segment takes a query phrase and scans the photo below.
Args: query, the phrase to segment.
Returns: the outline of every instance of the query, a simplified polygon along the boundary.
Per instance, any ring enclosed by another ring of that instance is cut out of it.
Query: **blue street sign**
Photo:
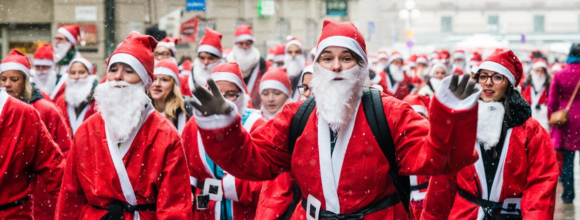
[[[368,24],[368,30],[369,36],[374,34],[375,30],[375,23],[373,21],[369,21]]]
[[[186,11],[205,11],[206,9],[206,1],[204,0],[186,0]]]

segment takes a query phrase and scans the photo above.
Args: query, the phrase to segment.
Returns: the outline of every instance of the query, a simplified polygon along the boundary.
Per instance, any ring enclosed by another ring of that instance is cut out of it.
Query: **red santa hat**
[[[462,50],[457,50],[455,51],[454,51],[453,55],[453,59],[461,59],[465,60],[466,58],[465,52]]]
[[[26,55],[20,51],[16,49],[12,49],[10,52],[4,59],[0,65],[0,74],[6,71],[11,70],[15,70],[23,72],[27,78],[31,77],[30,71],[29,71],[31,67],[30,63]]]
[[[554,72],[562,70],[565,66],[565,64],[555,63],[551,66],[550,71]]]
[[[386,51],[382,51],[378,53],[378,60],[383,59],[389,60],[389,56],[387,52]]]
[[[291,45],[295,45],[299,47],[302,52],[304,51],[302,43],[296,38],[291,39],[293,40],[288,41],[285,45],[284,52],[287,53],[288,49]]]
[[[403,100],[403,101],[408,103],[415,111],[415,112],[423,114],[426,116],[429,116],[428,108],[426,103],[425,103],[423,98],[422,98],[418,95],[407,95]]]
[[[215,82],[220,81],[225,81],[233,83],[242,91],[246,94],[248,93],[247,90],[245,83],[244,83],[242,74],[237,63],[233,62],[228,62],[226,63],[221,63],[216,66],[212,72],[211,76],[210,76]]]
[[[483,69],[493,71],[505,76],[514,87],[518,85],[523,73],[523,71],[521,63],[511,50],[505,51],[497,51],[492,54],[479,64],[478,72]]]
[[[369,59],[371,63],[375,63],[379,61],[378,54],[373,54]]]
[[[439,57],[439,52],[437,51],[433,51],[429,56],[429,60],[431,60],[438,59]]]
[[[190,60],[186,60],[182,62],[181,67],[181,74],[188,75],[191,73],[193,67],[192,66],[192,62]]]
[[[455,74],[462,75],[464,74],[463,68],[462,70],[461,68],[456,66],[456,67],[453,68],[451,72],[453,73],[451,74]]]
[[[153,52],[157,45],[157,41],[151,36],[147,35],[143,35],[137,32],[131,32],[129,36],[119,45],[109,58],[107,64],[107,72],[108,72],[112,64],[119,63],[123,63],[132,67],[140,77],[144,85],[146,90],[148,90],[152,83],[154,78],[154,59]]]
[[[482,55],[480,53],[476,52],[475,51],[472,55],[472,58],[469,60],[471,61],[479,63],[480,62],[483,60],[482,57]]]
[[[171,53],[172,53],[172,57],[175,57],[176,55],[176,44],[178,43],[178,39],[176,38],[171,37],[167,37],[158,42],[157,47],[162,46],[160,47],[165,47],[169,49],[170,49]]]
[[[274,62],[282,62],[284,61],[285,49],[286,48],[284,44],[280,44],[276,46],[274,53]]]
[[[80,57],[73,59],[70,63],[68,69],[70,73],[70,69],[75,62],[78,62],[85,66],[85,67],[88,71],[89,74],[94,75],[95,73],[95,68],[93,64],[88,60],[82,57]]]
[[[251,26],[247,25],[239,25],[236,29],[235,31],[234,42],[235,43],[246,40],[249,40],[253,42],[255,41],[251,28]]]
[[[403,57],[401,53],[397,51],[393,51],[390,57],[389,58],[389,62],[387,63],[391,64],[394,60],[399,59],[403,60]]]
[[[57,33],[63,34],[69,42],[71,42],[75,46],[80,38],[80,33],[81,35],[80,29],[78,25],[66,25],[61,27],[60,26],[57,30]]]
[[[332,46],[337,46],[347,48],[355,53],[364,60],[365,65],[368,63],[367,58],[366,48],[366,44],[362,34],[359,31],[351,22],[342,22],[342,23],[325,20],[323,23],[322,33],[317,44],[316,55],[314,60],[318,60],[318,58],[325,48]]]
[[[33,65],[36,66],[52,66],[55,64],[54,59],[54,51],[52,45],[53,44],[44,44],[39,47],[36,50],[33,57]]]
[[[417,61],[416,63],[418,56],[414,54],[412,54],[407,60],[407,66],[412,67],[416,67],[417,65]]]
[[[431,68],[429,72],[429,76],[432,77],[435,73],[436,71],[439,67],[443,69],[446,75],[449,75],[449,72],[445,64],[444,64],[440,62],[435,62]]]
[[[205,35],[201,40],[199,44],[197,52],[198,54],[201,52],[205,52],[218,56],[219,58],[223,57],[222,50],[221,40],[222,38],[222,34],[218,32],[206,27],[205,31]]]
[[[271,46],[273,47],[269,47],[269,48],[266,59],[269,60],[274,60],[275,56],[275,54],[276,46]]]
[[[439,52],[438,59],[441,60],[443,62],[449,59],[450,58],[450,54],[449,51],[448,51],[444,49],[443,49]]]
[[[528,56],[524,56],[522,60],[524,62],[532,62],[533,60],[533,54],[529,54]]]
[[[532,69],[536,69],[536,68],[540,67],[544,68],[547,72],[549,70],[548,65],[546,61],[542,59],[535,59],[534,58],[533,63]]]
[[[427,56],[428,55],[420,55],[419,57],[418,55],[416,62],[417,64],[422,63],[426,65],[429,65],[429,60]]]
[[[312,56],[316,56],[316,47],[312,48],[310,51],[310,55]]]
[[[165,59],[160,61],[155,65],[154,71],[154,75],[164,75],[171,76],[174,80],[175,83],[179,86],[180,86],[180,81],[178,75],[179,71],[177,65],[173,62],[169,60]]]
[[[275,89],[280,91],[287,95],[287,97],[291,97],[292,95],[291,83],[287,73],[286,72],[286,68],[270,68],[264,75],[260,81],[259,92],[261,92],[266,89]]]

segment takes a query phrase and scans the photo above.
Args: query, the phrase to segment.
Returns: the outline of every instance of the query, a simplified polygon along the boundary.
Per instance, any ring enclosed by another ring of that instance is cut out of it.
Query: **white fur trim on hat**
[[[548,70],[548,65],[547,67],[546,63],[542,62],[535,62],[532,67],[532,69],[535,69],[539,67],[543,67],[544,69]]]
[[[443,64],[439,62],[438,62],[434,64],[433,65],[430,70],[429,72],[429,76],[432,77],[436,71],[436,69],[440,67],[443,68],[446,74],[446,76],[451,74],[450,73],[446,66]]]
[[[286,42],[285,49],[284,51],[287,52],[289,47],[292,45],[295,45],[299,47],[302,52],[304,52],[302,44],[299,41],[295,40],[291,40],[293,41],[289,41],[287,44]]]
[[[232,73],[228,72],[214,72],[216,73],[212,73],[210,77],[216,82],[219,81],[227,81],[233,83],[237,86],[239,87],[240,91],[242,91],[244,94],[245,92],[242,80],[236,75]]]
[[[422,63],[428,65],[429,61],[423,57],[418,57],[420,58],[417,58],[416,63],[419,64],[417,63]]]
[[[311,65],[306,66],[303,70],[303,72],[307,72],[312,73],[314,72],[314,65],[311,64]]]
[[[320,42],[316,50],[316,55],[314,60],[317,60],[320,55],[325,48],[331,46],[335,46],[344,47],[351,50],[361,57],[365,62],[365,64],[368,63],[367,56],[367,55],[357,41],[352,38],[343,36],[333,36],[325,39]]]
[[[0,66],[1,73],[2,73],[9,70],[17,70],[23,72],[29,79],[31,76],[31,75],[28,69],[23,65],[19,63],[15,62],[8,62],[6,63],[2,63]]]
[[[383,59],[387,59],[388,61],[389,57],[388,54],[384,53],[379,53],[377,56],[377,60]]]
[[[428,116],[427,110],[424,106],[420,105],[413,105],[411,106],[416,112],[421,113],[427,116]]]
[[[46,59],[33,59],[33,66],[52,66],[56,63],[52,60]]]
[[[391,64],[394,60],[399,59],[403,59],[403,56],[400,54],[394,54],[396,55],[392,55],[389,59],[388,63]]]
[[[502,65],[498,63],[491,61],[483,61],[479,66],[478,71],[482,69],[493,71],[505,76],[515,88],[516,84],[515,86],[515,81],[516,81],[515,77],[511,72],[511,71]]]
[[[316,55],[316,47],[315,47],[310,50],[310,55]]]
[[[293,96],[292,95],[286,86],[280,82],[275,80],[266,80],[262,82],[261,82],[259,87],[260,94],[263,90],[268,89],[275,89],[279,90],[285,94],[289,97]]]
[[[158,42],[157,46],[160,46],[165,47],[171,49],[176,47],[175,43],[173,42],[165,42],[161,41],[163,42]]]
[[[275,61],[273,62],[284,62],[284,57],[286,56],[282,55],[275,55],[273,60]]]
[[[465,53],[461,52],[456,52],[453,54],[453,58],[456,59],[465,59]]]
[[[155,67],[154,71],[154,75],[164,75],[171,76],[174,80],[179,87],[180,85],[180,81],[177,75],[175,74],[178,74],[174,72],[170,69],[165,67]]]
[[[199,54],[201,52],[205,52],[218,56],[220,59],[222,56],[222,52],[213,46],[205,44],[203,45],[199,45],[197,53]]]
[[[77,40],[76,39],[69,31],[62,27],[61,27],[57,29],[57,33],[61,33],[61,34],[65,35],[65,36],[69,42],[71,42],[73,45],[77,43]]]
[[[93,71],[93,64],[88,61],[88,60],[81,58],[76,58],[71,61],[69,66],[68,69],[70,73],[70,68],[71,68],[73,63],[78,62],[79,62],[85,66],[86,67],[90,75],[96,74]]]
[[[234,39],[234,43],[235,43],[245,40],[249,40],[253,42],[255,41],[254,37],[252,35],[246,34],[241,34],[243,35],[236,36]]]
[[[153,79],[151,79],[142,63],[136,58],[133,55],[125,53],[117,53],[110,57],[109,64],[107,68],[107,72],[108,72],[112,64],[119,63],[123,63],[128,65],[132,67],[137,73],[140,77],[142,81],[145,86],[146,90],[148,90],[152,83]]]

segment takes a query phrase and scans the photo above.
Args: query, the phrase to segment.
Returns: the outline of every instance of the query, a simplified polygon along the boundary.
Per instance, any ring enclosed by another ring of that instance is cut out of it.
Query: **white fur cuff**
[[[445,106],[454,110],[464,110],[469,109],[474,107],[478,100],[480,96],[482,89],[480,85],[476,84],[475,88],[476,92],[463,100],[461,100],[453,94],[451,90],[449,90],[449,86],[451,82],[451,76],[447,76],[442,82],[439,91],[435,93],[435,97]]]
[[[233,102],[226,100],[233,110],[227,115],[213,115],[204,117],[202,113],[197,110],[194,111],[195,119],[197,122],[198,127],[208,130],[212,130],[224,128],[229,126],[236,121],[237,116],[238,112],[237,108]]]

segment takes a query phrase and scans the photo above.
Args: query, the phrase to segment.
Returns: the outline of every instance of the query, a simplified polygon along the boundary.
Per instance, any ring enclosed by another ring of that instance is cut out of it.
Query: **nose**
[[[161,82],[160,84],[160,79],[158,78],[159,79],[155,79],[153,83],[154,86],[160,86]]]
[[[342,69],[340,63],[338,59],[335,59],[333,62],[332,67],[332,71],[337,73],[341,72]]]
[[[311,89],[308,90],[304,92],[304,96],[307,98],[309,98],[311,94]]]
[[[209,59],[201,59],[201,63],[206,66],[209,65]]]
[[[121,70],[119,70],[115,73],[114,78],[114,80],[117,81],[122,81],[123,79],[122,75]]]

